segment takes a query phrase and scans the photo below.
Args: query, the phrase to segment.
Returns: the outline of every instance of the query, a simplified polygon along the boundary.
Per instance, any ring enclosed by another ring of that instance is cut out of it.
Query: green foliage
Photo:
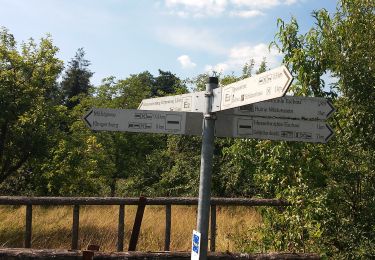
[[[163,155],[168,163],[162,169],[159,162],[160,180],[155,186],[156,193],[160,196],[198,196],[199,178],[200,154],[201,138],[197,137],[183,136],[168,136],[167,149]]]
[[[63,79],[61,83],[61,86],[63,97],[64,102],[69,109],[71,109],[78,104],[81,95],[87,95],[91,87],[90,80],[93,74],[88,68],[90,62],[84,58],[85,54],[83,48],[79,48],[76,53],[74,58],[70,61],[68,67],[63,76]]]
[[[372,1],[343,1],[339,2],[336,14],[330,16],[326,10],[315,11],[313,15],[316,20],[315,26],[305,34],[299,34],[299,26],[294,17],[288,25],[282,20],[278,21],[279,29],[274,44],[285,54],[284,61],[291,69],[298,80],[292,90],[299,95],[325,96],[329,98],[335,98],[336,113],[332,122],[337,136],[326,146],[277,143],[267,145],[265,150],[260,150],[260,158],[265,161],[257,167],[257,182],[266,194],[286,199],[294,205],[281,212],[270,209],[264,210],[265,228],[265,243],[270,249],[302,251],[306,250],[319,252],[324,256],[337,259],[369,259],[375,257],[374,202],[375,187],[374,148],[374,93],[374,63],[375,5]],[[322,76],[328,71],[339,80],[327,91]]]
[[[255,64],[255,60],[253,59],[252,58],[249,62],[245,63],[244,67],[243,65],[242,73],[242,77],[243,79],[249,77],[250,77],[252,76],[252,72],[254,68]]]
[[[49,147],[55,144],[52,135],[58,131],[59,123],[58,119],[61,109],[52,97],[57,96],[56,80],[62,68],[62,62],[55,57],[58,50],[53,44],[50,37],[42,39],[38,45],[32,39],[25,43],[21,44],[19,50],[13,36],[4,27],[0,31],[0,108],[1,112],[0,119],[0,184],[4,182],[11,177],[17,178],[17,174],[28,174],[32,169],[32,163],[36,160],[44,160]]]
[[[199,74],[199,75],[191,79],[188,79],[186,80],[188,84],[193,86],[192,89],[193,92],[202,91],[206,90],[205,89],[206,83],[209,76],[207,73],[202,73],[204,74]]]
[[[170,94],[181,94],[186,92],[186,86],[183,85],[180,79],[170,72],[159,70],[159,75],[153,79],[153,85],[152,83],[151,93],[152,97],[157,96],[164,96]]]
[[[263,59],[257,71],[256,70],[256,74],[259,74],[267,71],[267,65],[266,58],[263,58]]]

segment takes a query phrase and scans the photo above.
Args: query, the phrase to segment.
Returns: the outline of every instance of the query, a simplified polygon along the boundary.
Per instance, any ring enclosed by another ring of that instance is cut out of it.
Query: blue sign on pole
[[[201,235],[198,231],[193,230],[192,242],[192,246],[191,259],[194,260],[199,260],[200,249],[200,245]]]

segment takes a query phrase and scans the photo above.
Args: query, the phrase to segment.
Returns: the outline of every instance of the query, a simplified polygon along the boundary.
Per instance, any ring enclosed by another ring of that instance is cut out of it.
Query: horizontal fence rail
[[[0,196],[0,205],[139,205],[140,199],[131,197],[24,197]],[[242,206],[287,206],[290,204],[284,200],[274,199],[246,198],[211,198],[211,205]],[[188,197],[171,197],[167,198],[163,197],[155,197],[153,198],[146,198],[145,205],[198,205],[198,198]]]
[[[25,248],[31,248],[32,234],[32,205],[69,205],[73,206],[72,217],[73,221],[72,226],[72,240],[71,249],[76,250],[79,248],[78,242],[79,240],[79,210],[81,205],[119,205],[118,229],[117,246],[117,251],[123,251],[124,243],[124,223],[125,213],[124,209],[125,205],[138,205],[137,215],[133,227],[131,238],[129,245],[129,251],[135,251],[137,243],[145,205],[164,205],[166,215],[165,240],[164,251],[170,251],[171,221],[171,205],[198,205],[198,198],[186,197],[162,197],[148,198],[142,197],[138,198],[112,197],[24,197],[0,196],[0,205],[26,205],[26,211],[24,245]],[[216,230],[216,206],[265,206],[278,207],[289,206],[289,203],[283,200],[273,199],[247,198],[211,198],[211,217],[210,251],[215,252]]]
[[[84,252],[63,250],[60,249],[56,250],[46,249],[42,250],[34,249],[14,249],[0,248],[0,259],[10,259],[14,260],[19,259],[41,260],[50,259],[58,259],[71,260],[84,259],[84,253],[90,252],[92,258],[85,258],[90,259],[125,260],[123,259],[132,260],[139,260],[141,259],[146,260],[150,259],[167,260],[190,260],[191,256],[189,252],[113,252],[109,253],[103,252],[85,251]],[[229,260],[233,259],[238,260],[276,260],[274,259],[283,260],[316,260],[320,259],[319,255],[308,253],[259,253],[255,254],[237,253],[209,253],[209,260]]]

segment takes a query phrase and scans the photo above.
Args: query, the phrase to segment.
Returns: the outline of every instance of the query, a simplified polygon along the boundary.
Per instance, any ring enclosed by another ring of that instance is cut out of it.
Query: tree
[[[263,58],[263,59],[257,71],[256,70],[256,74],[259,74],[267,71],[267,65],[266,58]]]
[[[336,12],[332,16],[325,10],[314,11],[315,25],[305,34],[300,34],[298,23],[294,17],[288,25],[283,20],[278,20],[279,29],[274,44],[284,55],[284,63],[289,66],[297,81],[293,86],[293,92],[298,95],[321,96],[332,99],[337,110],[331,123],[337,136],[326,145],[292,144],[282,142],[273,144],[265,142],[257,147],[261,159],[257,168],[257,183],[263,189],[262,194],[285,198],[294,205],[281,212],[270,209],[265,210],[264,219],[270,238],[265,239],[265,245],[277,250],[305,250],[316,251],[330,258],[345,259],[369,259],[375,256],[375,239],[374,221],[375,203],[373,199],[375,195],[375,144],[374,140],[375,110],[374,104],[375,56],[374,52],[375,46],[373,39],[375,34],[375,5],[374,1],[358,0],[340,0]],[[328,72],[338,79],[337,83],[333,84],[328,91],[322,77]]]
[[[243,65],[242,74],[242,78],[245,79],[243,78],[251,77],[252,76],[252,72],[254,68],[255,62],[255,60],[254,59],[250,59],[250,61],[245,63],[244,67]]]
[[[158,135],[125,133],[117,134],[111,133],[112,145],[106,146],[109,155],[110,153],[113,160],[117,162],[114,170],[111,174],[112,194],[116,194],[115,189],[122,195],[138,195],[141,193],[147,195],[153,195],[157,194],[156,184],[160,181],[164,172],[170,169],[168,166],[170,161],[166,154],[168,137],[165,135]],[[147,71],[138,74],[132,75],[124,80],[120,80],[109,87],[105,86],[99,89],[98,102],[104,102],[99,100],[104,92],[115,93],[111,99],[111,105],[120,108],[137,108],[142,99],[157,96],[185,92],[186,88],[176,76],[172,73],[159,70],[159,76],[156,77]],[[116,188],[119,185],[113,185],[119,181],[122,183],[122,187]],[[103,96],[109,96],[108,94]]]
[[[48,188],[46,193],[56,195],[107,195],[136,196],[140,193],[151,195],[156,194],[153,185],[158,182],[162,171],[169,168],[161,167],[162,163],[154,158],[160,158],[166,148],[167,135],[152,135],[118,132],[100,132],[94,133],[85,126],[80,118],[90,107],[99,107],[132,109],[137,108],[142,99],[150,97],[155,86],[169,84],[172,92],[178,91],[177,87],[180,80],[170,73],[164,74],[160,77],[154,77],[150,72],[146,71],[141,73],[132,75],[125,79],[117,80],[113,77],[109,77],[103,80],[102,85],[98,86],[92,95],[81,96],[79,103],[69,110],[68,130],[66,135],[53,152],[53,157],[50,163],[44,166],[45,178]],[[162,90],[157,93],[161,94]]]
[[[70,61],[67,69],[64,74],[63,79],[61,83],[61,87],[63,94],[63,98],[66,105],[69,109],[71,109],[78,104],[81,97],[78,95],[87,95],[92,87],[90,83],[90,79],[94,73],[87,68],[90,66],[90,62],[85,59],[85,53],[83,48],[79,48],[76,53],[74,58]]]
[[[154,78],[154,81],[152,87],[152,96],[163,96],[173,94],[179,94],[184,93],[187,91],[186,86],[183,85],[180,79],[170,72],[168,71],[163,71],[159,69],[159,74],[158,76]]]
[[[23,175],[33,172],[33,163],[39,160],[43,160],[48,153],[49,147],[54,144],[53,134],[59,130],[57,121],[60,116],[61,109],[51,97],[57,95],[56,81],[62,69],[62,61],[56,58],[57,48],[53,44],[50,36],[41,40],[38,46],[32,39],[25,43],[21,44],[19,52],[13,35],[9,33],[7,29],[1,27],[0,34],[0,108],[1,112],[0,117],[0,184],[19,174]]]

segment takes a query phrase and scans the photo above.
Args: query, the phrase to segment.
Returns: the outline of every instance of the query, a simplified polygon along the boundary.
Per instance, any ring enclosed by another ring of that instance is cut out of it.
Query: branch
[[[2,172],[0,176],[0,183],[4,182],[6,179],[16,171],[22,167],[29,158],[31,154],[31,152],[26,152],[23,157],[20,159],[18,163],[17,163],[13,166],[6,169],[8,167],[3,168]],[[8,164],[9,166],[9,163]]]
[[[2,162],[4,152],[5,148],[5,143],[7,131],[8,130],[7,125],[8,127],[8,122],[6,121],[1,128],[0,135],[0,162]]]

